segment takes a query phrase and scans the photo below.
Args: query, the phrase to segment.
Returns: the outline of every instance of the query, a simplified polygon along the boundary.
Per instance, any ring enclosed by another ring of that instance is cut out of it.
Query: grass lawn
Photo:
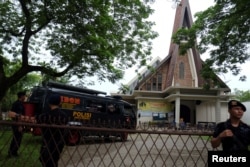
[[[211,140],[212,136],[200,136],[201,139],[209,141]]]
[[[27,167],[41,167],[41,165],[39,159],[39,154],[41,143],[41,137],[39,136],[33,136],[32,134],[28,133],[24,133],[21,145],[18,152],[19,156],[15,158],[9,158],[7,155],[10,143],[12,139],[12,133],[11,129],[1,129],[0,132],[0,167]]]

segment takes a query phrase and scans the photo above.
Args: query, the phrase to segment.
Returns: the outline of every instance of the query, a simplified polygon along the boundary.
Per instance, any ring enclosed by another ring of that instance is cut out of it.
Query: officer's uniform
[[[23,134],[22,127],[20,126],[12,125],[13,137],[10,145],[9,152],[8,151],[9,156],[18,156],[18,154],[17,152],[20,146]],[[25,109],[23,104],[24,103],[19,100],[18,100],[14,102],[12,106],[11,111],[13,111],[20,115],[24,115],[25,113]],[[21,92],[17,95],[19,96],[20,94],[20,96],[25,95],[25,93],[21,93]]]
[[[233,137],[226,137],[221,139],[223,151],[233,151],[248,150],[248,145],[250,145],[250,127],[246,124],[242,122],[240,123],[238,127],[233,127],[231,124],[230,119],[225,122],[222,122],[217,125],[214,132],[213,137],[215,138],[223,131],[227,129],[230,129],[234,135]]]
[[[238,127],[233,127],[229,118],[227,121],[219,123],[215,128],[215,130],[213,136],[214,138],[218,137],[220,133],[227,129],[231,130],[234,135],[233,137],[225,137],[221,139],[222,145],[224,151],[244,151],[248,150],[248,145],[250,145],[250,127],[246,124],[242,122],[240,122]],[[231,100],[228,104],[228,108],[231,109],[231,108],[236,106],[240,106],[244,112],[246,111],[246,107],[241,103],[240,102],[235,100]]]
[[[57,128],[45,127],[43,128],[42,129],[42,144],[40,152],[40,158],[39,158],[41,162],[44,167],[57,167],[59,158],[65,144],[65,138],[66,132],[65,134],[65,129],[61,128]],[[54,109],[49,111],[49,112],[39,115],[36,119],[38,123],[54,124],[58,125],[62,125],[67,123],[67,117],[66,113],[65,113],[58,108]],[[49,104],[59,105],[60,101],[60,96],[51,96],[49,100]]]

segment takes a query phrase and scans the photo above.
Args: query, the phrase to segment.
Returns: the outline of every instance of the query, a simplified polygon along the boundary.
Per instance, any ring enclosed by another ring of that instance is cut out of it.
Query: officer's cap
[[[233,107],[237,107],[235,106],[241,107],[244,112],[246,111],[246,107],[240,102],[236,100],[230,100],[228,103],[228,109],[231,109]]]
[[[26,95],[26,92],[22,91],[21,91],[17,93],[18,98],[19,98]]]

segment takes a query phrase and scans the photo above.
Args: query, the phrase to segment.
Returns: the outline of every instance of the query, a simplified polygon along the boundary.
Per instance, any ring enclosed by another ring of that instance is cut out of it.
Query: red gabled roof
[[[193,23],[192,16],[188,0],[181,0],[180,4],[178,5],[177,6],[176,10],[174,23],[173,27],[172,36],[181,28],[185,27],[189,28],[191,27]],[[175,69],[178,57],[179,55],[180,57],[179,50],[179,45],[171,42],[170,44],[169,51],[168,55],[166,57],[159,65],[156,69],[156,70],[162,67],[162,66],[166,66],[166,62],[168,67],[166,81],[165,79],[166,84],[164,89],[168,88],[168,87],[172,86],[172,85],[174,78]],[[203,61],[201,60],[200,55],[196,48],[194,47],[191,49],[195,66],[198,83],[198,87],[203,87],[204,83],[202,78],[200,74],[200,72],[202,68]],[[146,77],[138,83],[137,88],[151,76],[155,74],[151,73]],[[218,81],[222,83],[223,84],[225,88],[229,88],[218,76]]]

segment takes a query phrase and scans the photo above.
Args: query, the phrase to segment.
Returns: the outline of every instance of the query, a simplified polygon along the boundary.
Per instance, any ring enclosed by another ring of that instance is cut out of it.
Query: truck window
[[[86,111],[87,110],[89,112],[105,112],[105,103],[101,101],[95,100],[85,100]]]
[[[133,107],[129,105],[125,105],[124,103],[124,113],[126,114],[130,114],[130,116],[133,112],[134,114]]]
[[[120,113],[120,109],[118,104],[112,103],[108,103],[107,108],[108,113],[113,114],[119,114]]]
[[[29,102],[40,103],[43,101],[45,95],[45,91],[37,88],[33,90],[31,95],[30,96],[28,100]]]

